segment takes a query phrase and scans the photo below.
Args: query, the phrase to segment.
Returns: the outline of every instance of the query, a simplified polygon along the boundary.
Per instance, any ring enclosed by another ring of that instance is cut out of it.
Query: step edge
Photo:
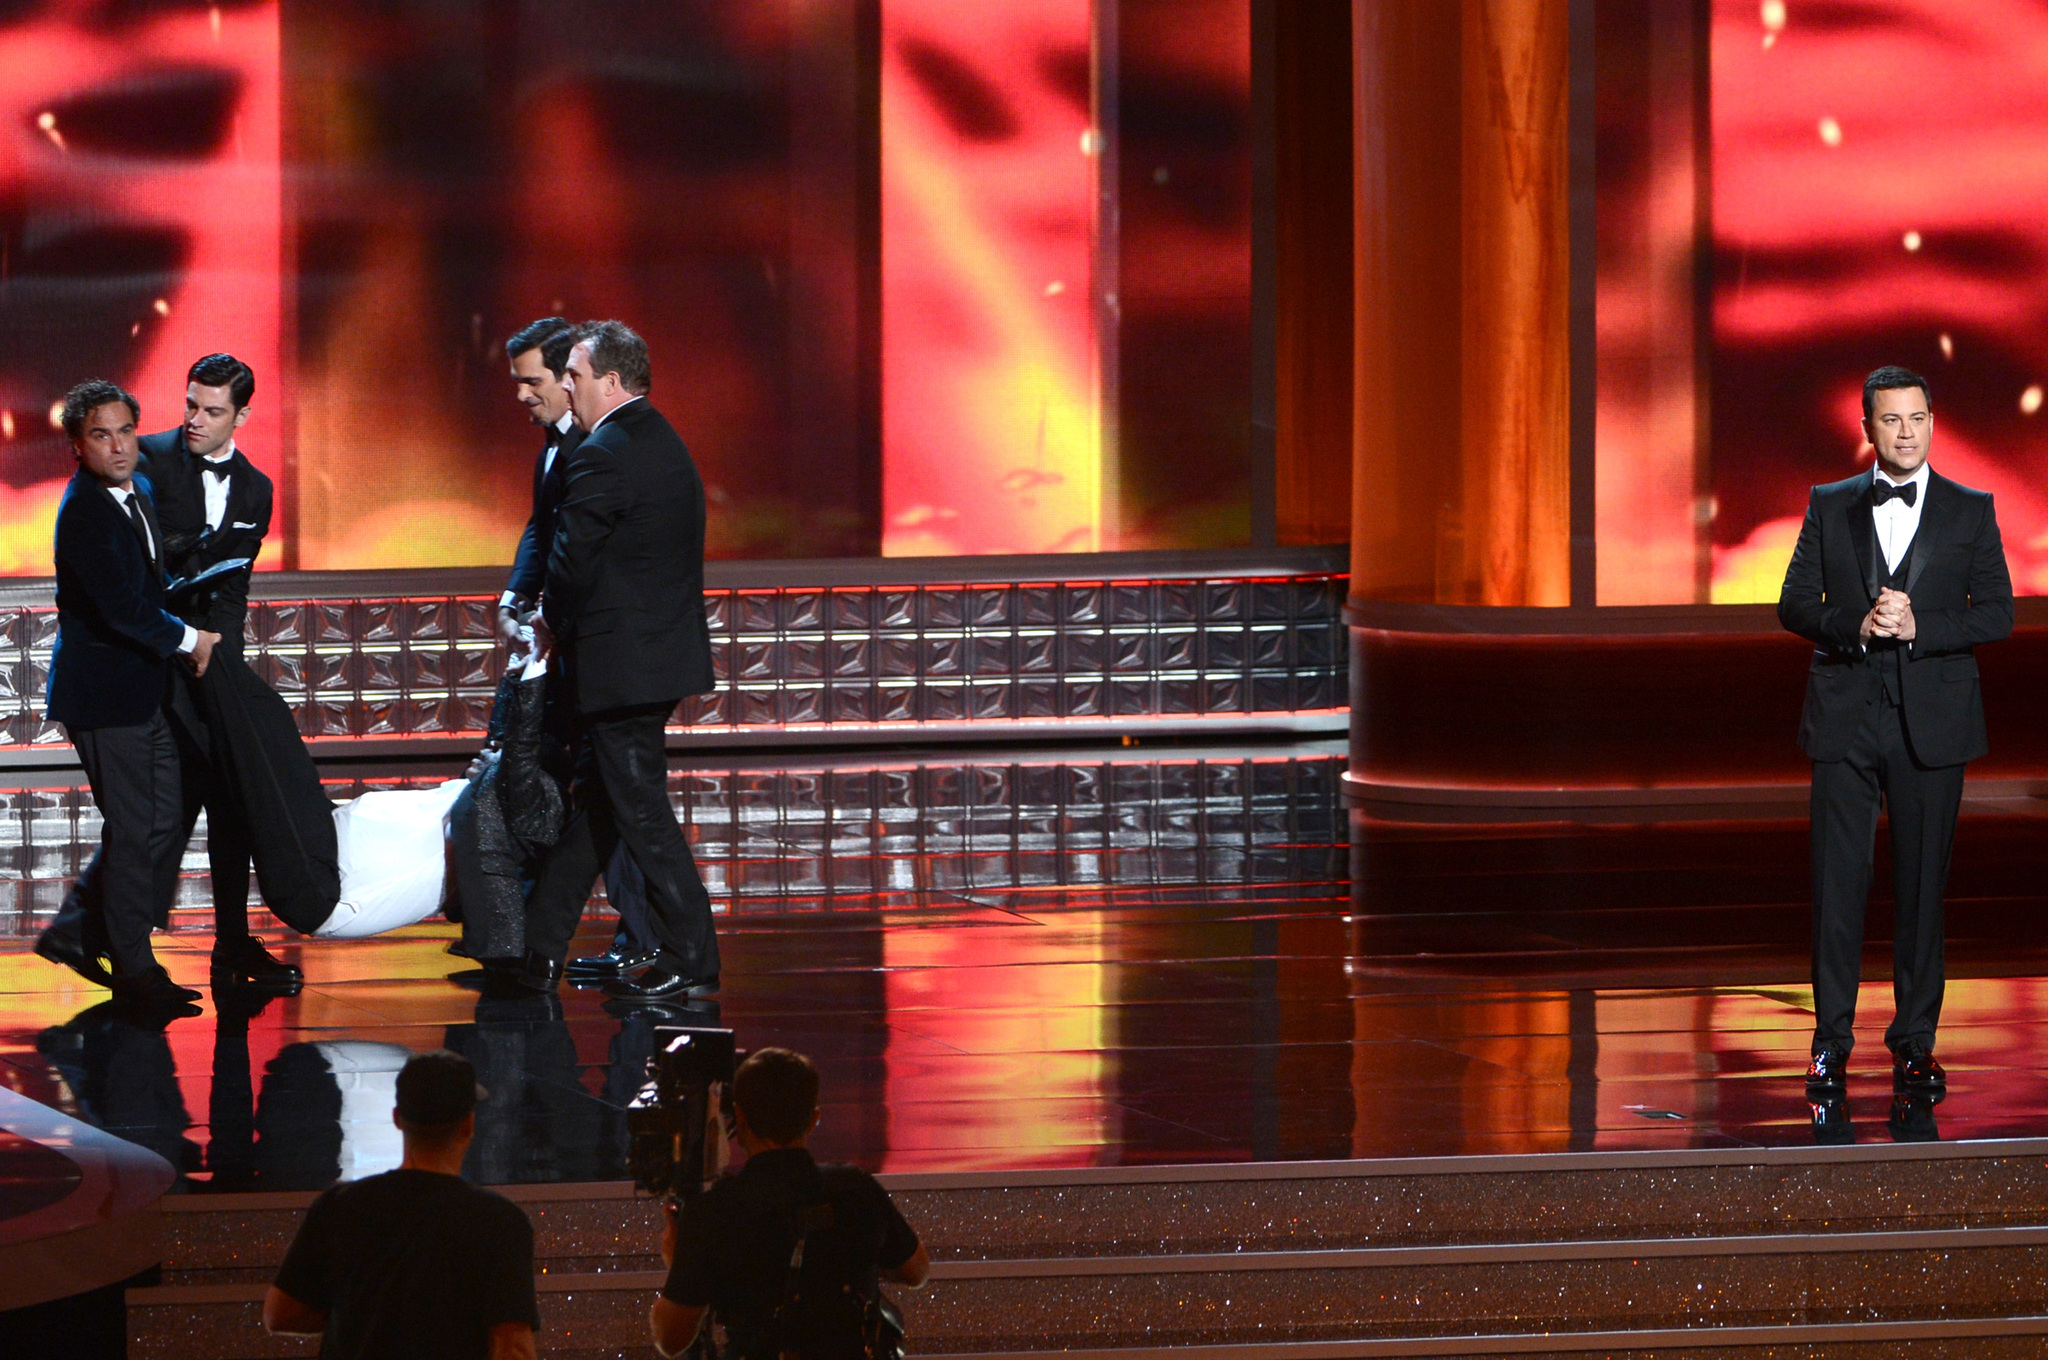
[[[1280,1162],[1193,1163],[1138,1167],[1044,1168],[981,1172],[894,1172],[876,1176],[887,1190],[899,1192],[1258,1181],[1340,1180],[1376,1177],[1413,1177],[1519,1173],[1567,1174],[1619,1170],[1658,1170],[1744,1166],[1764,1167],[2048,1157],[2048,1137],[1968,1140],[1923,1144],[1875,1144],[1844,1147],[1661,1149]],[[161,1205],[168,1215],[303,1208],[321,1191],[166,1196]],[[642,1199],[628,1180],[485,1187],[519,1203]]]
[[[2048,1334],[2048,1314],[2008,1318],[1971,1318],[1859,1323],[1758,1325],[1567,1333],[1510,1333],[1486,1335],[1390,1337],[1339,1341],[1252,1343],[1033,1351],[919,1353],[914,1360],[1101,1360],[1323,1360],[1364,1360],[1368,1357],[1398,1357],[1566,1353],[1610,1348],[1669,1349],[1898,1340],[1971,1339]]]

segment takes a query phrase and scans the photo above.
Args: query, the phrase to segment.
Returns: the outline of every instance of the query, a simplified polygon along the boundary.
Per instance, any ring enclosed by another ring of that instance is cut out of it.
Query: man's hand
[[[189,657],[195,676],[203,676],[208,668],[214,647],[221,641],[221,634],[197,629],[197,642]]]
[[[1909,597],[1903,592],[1884,588],[1871,614],[1879,620],[1881,635],[1909,642],[1915,638],[1917,631]]]
[[[516,646],[520,640],[520,621],[516,610],[501,605],[497,611],[496,634],[501,644],[510,647]]]
[[[536,612],[530,617],[534,641],[534,657],[543,661],[552,656],[555,645],[555,640],[551,631],[540,613]]]

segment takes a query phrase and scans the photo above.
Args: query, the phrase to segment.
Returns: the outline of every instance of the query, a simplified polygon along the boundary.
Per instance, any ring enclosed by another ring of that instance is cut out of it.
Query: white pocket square
[[[238,530],[249,529],[253,529],[258,526],[253,522],[232,522],[231,527]]]

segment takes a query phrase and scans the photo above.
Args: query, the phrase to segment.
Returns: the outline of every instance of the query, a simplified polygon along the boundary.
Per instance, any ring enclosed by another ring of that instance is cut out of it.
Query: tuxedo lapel
[[[1872,474],[1865,473],[1859,481],[1859,487],[1848,508],[1847,515],[1851,542],[1858,561],[1860,574],[1870,601],[1875,602],[1883,586],[1884,579],[1875,545],[1874,510],[1871,498]]]
[[[1927,500],[1911,547],[1905,592],[1910,596],[1933,552],[1933,545],[1937,543],[1951,507],[1946,480],[1931,472],[1927,484]]]
[[[139,488],[132,493],[136,502],[141,508],[151,536],[159,550],[153,554],[145,544],[145,557],[152,559],[156,573],[160,578],[164,569],[162,546],[166,540],[151,497],[141,492]]]

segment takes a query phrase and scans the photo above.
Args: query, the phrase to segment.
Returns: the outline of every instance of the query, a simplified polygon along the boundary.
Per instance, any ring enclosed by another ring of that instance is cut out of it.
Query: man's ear
[[[244,423],[248,417],[250,408],[245,406],[237,411],[234,419],[232,428],[239,429]]]

